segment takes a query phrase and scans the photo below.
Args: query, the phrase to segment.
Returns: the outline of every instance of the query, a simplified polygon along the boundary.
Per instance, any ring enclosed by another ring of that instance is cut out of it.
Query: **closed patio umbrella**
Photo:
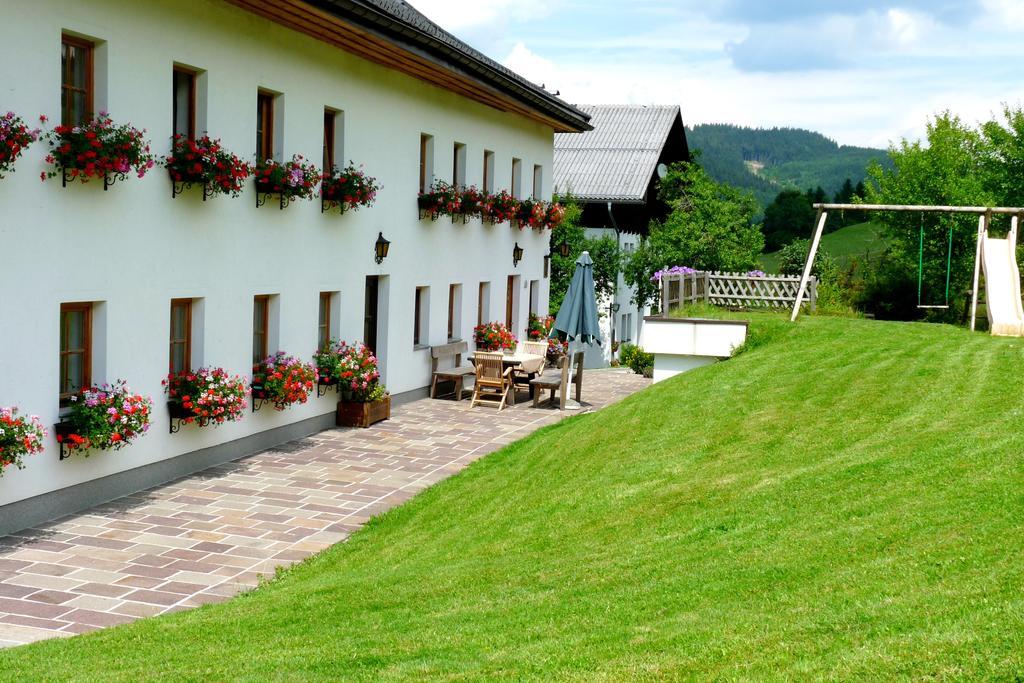
[[[594,343],[601,344],[595,287],[593,277],[593,262],[587,251],[583,251],[576,261],[576,268],[549,336],[564,341],[575,341],[588,344]]]
[[[593,262],[587,251],[583,251],[576,261],[576,267],[567,291],[549,335],[562,341],[576,342],[569,345],[569,358],[571,362],[574,351],[578,350],[580,344],[601,344],[595,287],[593,279]],[[565,407],[572,410],[580,409],[580,404],[574,400],[568,400]]]

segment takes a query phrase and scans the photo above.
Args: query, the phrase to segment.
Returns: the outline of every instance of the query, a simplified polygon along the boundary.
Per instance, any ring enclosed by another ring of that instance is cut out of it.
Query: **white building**
[[[329,153],[340,167],[352,159],[383,185],[374,206],[343,214],[321,212],[320,201],[299,201],[281,210],[274,199],[258,208],[252,183],[239,199],[220,196],[204,202],[199,188],[172,198],[172,182],[162,168],[115,184],[39,182],[48,148],[41,141],[30,148],[0,185],[0,276],[6,301],[0,309],[0,405],[14,405],[56,424],[68,386],[125,379],[133,389],[153,397],[155,408],[151,432],[123,450],[61,460],[52,436],[45,453],[26,458],[26,470],[7,469],[0,480],[0,534],[331,426],[337,398],[333,393],[281,412],[266,408],[219,428],[187,427],[171,435],[161,385],[175,347],[171,309],[191,322],[176,342],[193,367],[217,366],[248,377],[255,347],[309,359],[323,330],[343,340],[370,340],[379,356],[385,383],[398,399],[420,393],[430,380],[429,346],[472,337],[472,326],[487,320],[507,321],[522,335],[530,312],[546,313],[548,234],[510,226],[418,219],[417,191],[434,177],[551,199],[553,133],[586,130],[588,116],[480,54],[401,2],[385,0],[226,1],[11,0],[0,28],[6,56],[0,62],[0,107],[30,120],[43,113],[53,122],[106,110],[115,121],[145,128],[157,155],[168,153],[172,132],[207,131],[240,157],[253,160],[259,144],[280,161],[298,153],[317,163]],[[391,243],[387,258],[376,264],[374,246],[380,232]],[[511,256],[517,243],[524,257],[515,265]]]
[[[657,199],[657,183],[660,169],[676,161],[689,161],[689,151],[679,105],[580,105],[580,109],[590,115],[591,131],[580,134],[559,134],[555,136],[554,175],[556,192],[569,193],[584,206],[581,222],[587,229],[587,237],[613,236],[624,254],[635,250],[647,234],[650,220],[665,217],[668,208]],[[602,334],[613,341],[637,343],[645,315],[649,314],[650,307],[638,307],[632,301],[636,290],[627,286],[620,272],[614,296],[600,303],[602,311]],[[610,360],[611,343],[588,350],[587,365],[596,365]]]

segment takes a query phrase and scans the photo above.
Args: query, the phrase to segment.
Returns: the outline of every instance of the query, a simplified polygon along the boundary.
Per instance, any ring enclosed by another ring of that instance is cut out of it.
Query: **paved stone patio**
[[[469,410],[469,401],[422,399],[395,407],[392,419],[366,430],[333,429],[0,539],[0,647],[77,634],[152,616],[221,601],[256,585],[261,575],[273,575],[275,567],[292,564],[346,538],[371,517],[397,505],[490,452],[577,411],[532,408],[525,392],[520,392],[517,407],[498,413],[489,405]],[[584,409],[598,409],[647,386],[650,381],[623,369],[586,371],[583,386]]]

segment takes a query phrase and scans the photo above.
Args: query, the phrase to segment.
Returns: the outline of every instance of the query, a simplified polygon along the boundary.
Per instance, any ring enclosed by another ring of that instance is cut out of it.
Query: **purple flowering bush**
[[[651,279],[652,282],[659,282],[665,275],[691,275],[697,273],[697,270],[686,266],[678,266],[678,265],[655,271]]]

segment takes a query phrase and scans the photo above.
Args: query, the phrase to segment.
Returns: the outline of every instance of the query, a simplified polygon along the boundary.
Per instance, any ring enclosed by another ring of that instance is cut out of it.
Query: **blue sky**
[[[820,131],[842,143],[885,147],[890,141],[921,136],[928,116],[948,108],[970,122],[986,119],[1004,103],[1016,105],[1024,101],[1024,0],[861,0],[855,3],[832,0],[617,0],[477,0],[468,3],[445,0],[410,0],[419,10],[485,53],[574,103],[678,103],[686,123],[725,122],[756,126],[791,125]]]

